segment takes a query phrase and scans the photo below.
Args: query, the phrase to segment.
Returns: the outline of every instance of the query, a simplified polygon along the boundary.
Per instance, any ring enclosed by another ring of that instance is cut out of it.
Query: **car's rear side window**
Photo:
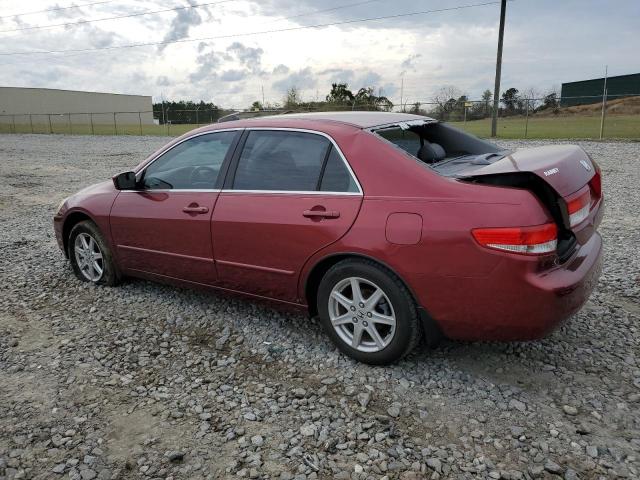
[[[290,131],[260,131],[256,130],[249,133],[238,162],[232,189],[239,190],[284,191],[316,191],[324,162],[331,147],[331,142],[323,136],[310,133]]]
[[[320,186],[320,191],[335,192],[348,192],[353,193],[358,192],[358,187],[353,177],[348,170],[338,151],[332,146],[327,160]]]

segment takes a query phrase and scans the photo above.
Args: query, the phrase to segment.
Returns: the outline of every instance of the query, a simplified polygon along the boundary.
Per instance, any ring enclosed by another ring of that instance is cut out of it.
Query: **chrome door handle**
[[[338,211],[315,210],[306,210],[303,212],[303,216],[309,218],[319,217],[324,218],[339,218],[340,214]]]
[[[187,213],[191,213],[202,214],[206,213],[209,211],[208,207],[194,206],[186,206],[188,207],[183,207],[183,212]]]

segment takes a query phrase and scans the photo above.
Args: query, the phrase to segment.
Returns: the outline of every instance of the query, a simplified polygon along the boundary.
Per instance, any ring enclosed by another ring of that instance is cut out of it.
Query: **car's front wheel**
[[[113,260],[111,253],[104,238],[96,225],[92,222],[87,220],[77,223],[71,230],[68,242],[68,254],[74,273],[80,280],[97,284],[114,286],[117,282],[117,277]]]
[[[390,271],[373,262],[363,259],[349,259],[340,262],[330,268],[323,278],[319,286],[317,297],[319,315],[326,332],[341,351],[362,362],[381,365],[392,363],[409,353],[419,342],[421,335],[418,313],[411,295],[400,279]]]

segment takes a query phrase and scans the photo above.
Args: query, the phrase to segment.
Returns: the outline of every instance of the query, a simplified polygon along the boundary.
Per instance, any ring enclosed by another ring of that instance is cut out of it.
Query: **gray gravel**
[[[130,279],[118,288],[94,287],[77,281],[54,242],[51,219],[58,202],[72,192],[130,167],[168,140],[163,138],[5,135],[0,138],[0,478],[79,479],[163,478],[168,479],[227,478],[504,478],[640,478],[640,267],[638,246],[640,242],[640,143],[581,143],[603,168],[608,211],[601,229],[606,243],[606,262],[602,279],[587,306],[562,328],[543,341],[511,344],[445,342],[434,351],[420,351],[391,368],[360,365],[337,353],[314,320],[236,299]],[[543,142],[503,142],[508,146],[529,146]]]

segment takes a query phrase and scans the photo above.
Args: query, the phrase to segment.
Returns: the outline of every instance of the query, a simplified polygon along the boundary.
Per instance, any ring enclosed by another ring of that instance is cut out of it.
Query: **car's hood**
[[[89,195],[114,192],[115,188],[112,180],[107,180],[102,182],[88,186],[79,191],[73,195],[81,196],[85,196]]]

